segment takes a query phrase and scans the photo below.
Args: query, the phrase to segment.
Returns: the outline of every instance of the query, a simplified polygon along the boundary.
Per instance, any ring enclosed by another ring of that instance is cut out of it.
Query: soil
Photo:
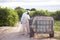
[[[50,38],[48,34],[35,34],[33,38],[32,36],[30,39],[30,37],[26,35],[22,35],[22,27],[20,23],[15,27],[7,27],[3,26],[5,27],[0,27],[0,40],[60,40],[60,32],[55,32],[54,38]]]

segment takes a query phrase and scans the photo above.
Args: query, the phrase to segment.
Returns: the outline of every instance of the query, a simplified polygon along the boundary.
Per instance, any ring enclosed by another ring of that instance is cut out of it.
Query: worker
[[[29,35],[30,31],[29,26],[29,19],[30,21],[29,11],[27,10],[26,12],[22,14],[21,21],[21,22],[23,29],[23,35]]]

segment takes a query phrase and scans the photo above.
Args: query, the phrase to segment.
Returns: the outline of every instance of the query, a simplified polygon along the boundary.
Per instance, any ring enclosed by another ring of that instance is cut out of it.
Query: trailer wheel
[[[30,28],[30,37],[34,37],[34,32],[32,28]]]
[[[50,37],[54,37],[54,32],[53,32],[49,34]]]

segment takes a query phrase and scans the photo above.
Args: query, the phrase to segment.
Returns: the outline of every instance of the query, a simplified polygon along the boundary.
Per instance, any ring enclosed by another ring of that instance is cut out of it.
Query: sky
[[[34,8],[38,9],[43,10],[53,11],[60,10],[60,0],[0,0],[0,6],[2,7],[6,7],[14,9],[15,8],[19,6],[26,9],[28,8],[29,9]]]

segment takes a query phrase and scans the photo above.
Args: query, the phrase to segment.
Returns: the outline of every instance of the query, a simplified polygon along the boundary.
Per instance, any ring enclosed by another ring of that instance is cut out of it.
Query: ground
[[[49,38],[48,34],[39,34],[37,35],[35,34],[35,36],[31,38],[27,37],[27,36],[20,35],[22,34],[22,28],[20,23],[16,27],[0,27],[0,40],[60,40],[59,38],[60,36],[57,33],[55,35],[57,35],[55,38]],[[57,36],[59,36],[58,38]],[[60,34],[60,33],[59,34]]]

